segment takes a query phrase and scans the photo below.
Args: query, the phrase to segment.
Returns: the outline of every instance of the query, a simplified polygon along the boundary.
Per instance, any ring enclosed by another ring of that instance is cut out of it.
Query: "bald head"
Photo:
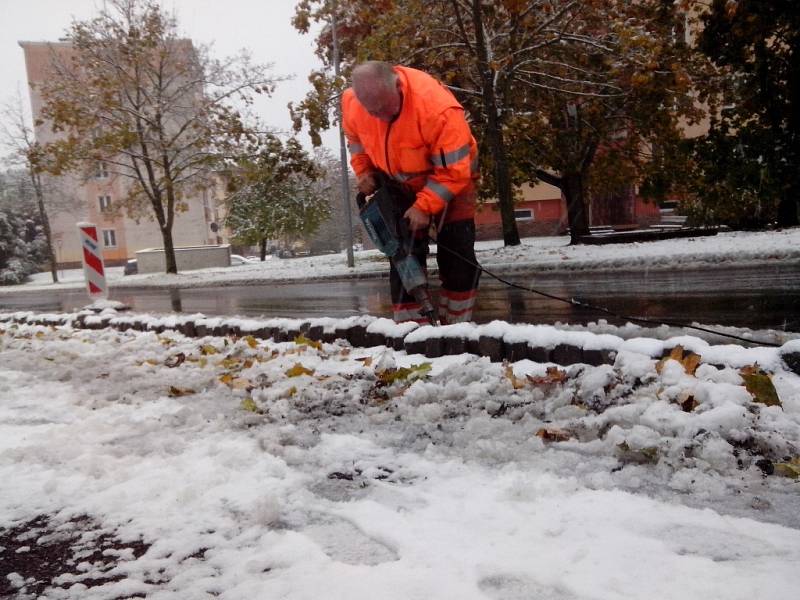
[[[354,67],[352,74],[352,88],[358,100],[372,116],[385,121],[392,121],[399,113],[402,106],[402,95],[400,91],[400,82],[397,74],[389,63],[378,61],[369,61]]]

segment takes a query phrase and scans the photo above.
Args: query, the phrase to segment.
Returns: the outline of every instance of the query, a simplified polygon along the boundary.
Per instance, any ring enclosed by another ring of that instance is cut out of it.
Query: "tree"
[[[58,283],[57,265],[48,213],[45,204],[45,180],[46,156],[41,145],[36,141],[33,130],[29,125],[23,106],[21,95],[19,93],[14,100],[9,102],[0,109],[0,145],[4,145],[10,152],[8,159],[12,165],[22,168],[27,176],[38,209],[38,221],[41,225],[44,237],[44,252],[38,253],[49,262],[53,283]],[[25,187],[17,187],[22,192]]]
[[[37,271],[39,267],[39,263],[46,255],[47,249],[42,227],[36,221],[36,211],[26,210],[23,206],[14,209],[0,208],[0,285],[9,285],[22,283],[28,275]]]
[[[312,161],[296,139],[291,139],[284,143],[275,135],[265,135],[262,140],[256,158],[240,162],[231,178],[232,193],[229,198],[229,210],[226,223],[238,243],[259,246],[262,261],[265,257],[267,241],[271,239],[304,236],[314,233],[321,223],[331,215],[327,198],[329,189],[320,189],[316,184],[321,174],[320,168]]]
[[[709,203],[706,218],[727,215],[728,223],[764,224],[774,217],[780,227],[799,225],[800,191],[800,13],[792,0],[713,0],[700,17],[701,30],[697,47],[713,62],[716,69],[708,78],[702,97],[709,103],[711,120],[709,136],[698,146],[695,156],[698,166],[700,204]],[[722,174],[714,168],[720,158],[735,167]],[[717,192],[727,187],[729,194]]]
[[[132,218],[147,214],[157,222],[163,240],[167,273],[177,273],[172,233],[176,213],[185,210],[192,195],[207,185],[209,173],[230,159],[239,148],[255,141],[254,126],[248,123],[245,109],[256,94],[271,92],[277,79],[267,75],[267,67],[253,64],[245,53],[222,61],[211,58],[208,48],[194,46],[191,41],[178,37],[176,20],[166,15],[155,0],[109,0],[96,18],[71,24],[67,37],[72,49],[66,59],[55,54],[50,74],[41,87],[44,121],[61,137],[46,148],[53,160],[52,173],[95,170],[98,162],[104,163],[112,176],[124,177],[130,184],[123,205]]]
[[[621,0],[553,0],[481,2],[477,0],[412,0],[375,2],[359,1],[341,2],[343,51],[350,68],[354,62],[368,58],[393,60],[431,72],[451,87],[467,110],[481,148],[482,196],[498,196],[506,245],[520,243],[513,214],[513,188],[542,179],[559,187],[566,199],[573,243],[588,232],[587,203],[593,171],[613,169],[617,182],[625,175],[629,182],[646,172],[648,146],[676,141],[678,116],[689,113],[692,105],[687,93],[689,80],[678,58],[680,49],[673,36],[675,9],[672,4],[654,0],[631,3]],[[336,98],[342,84],[320,71],[311,75],[315,91],[294,109],[296,127],[307,121],[313,128],[328,125],[327,112],[321,109]],[[333,8],[330,2],[307,0],[299,4],[294,26],[306,32],[312,20],[325,21]],[[318,54],[325,60],[329,55],[329,29],[323,29],[318,39]],[[596,185],[609,178],[593,177]]]

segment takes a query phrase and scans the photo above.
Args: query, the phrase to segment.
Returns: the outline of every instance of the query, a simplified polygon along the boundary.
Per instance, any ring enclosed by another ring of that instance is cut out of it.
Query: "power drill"
[[[380,251],[389,258],[399,275],[404,288],[420,306],[419,314],[428,320],[431,325],[438,325],[436,314],[427,284],[427,277],[418,260],[410,251],[413,245],[413,235],[403,214],[413,203],[413,196],[382,173],[378,178],[379,186],[375,193],[368,197],[361,193],[357,194],[356,199],[361,220],[371,240]]]

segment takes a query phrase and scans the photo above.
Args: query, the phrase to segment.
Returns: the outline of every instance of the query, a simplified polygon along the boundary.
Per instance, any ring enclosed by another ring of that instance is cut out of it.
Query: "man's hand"
[[[404,216],[409,221],[412,231],[416,231],[420,229],[424,229],[428,227],[430,220],[430,215],[412,205],[405,213]]]
[[[373,194],[377,188],[377,184],[376,179],[374,173],[366,173],[366,174],[359,176],[357,180],[357,187],[358,191],[362,193],[366,196]]]

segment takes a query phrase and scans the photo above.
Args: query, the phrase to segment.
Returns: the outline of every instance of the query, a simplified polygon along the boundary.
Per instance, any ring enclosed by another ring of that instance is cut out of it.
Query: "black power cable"
[[[439,243],[436,239],[431,239],[437,246],[454,255],[460,259],[507,286],[529,292],[558,301],[567,303],[580,308],[597,311],[622,320],[626,320],[653,325],[665,325],[701,331],[719,336],[738,340],[756,345],[772,347],[780,347],[782,345],[764,341],[755,340],[677,321],[671,320],[655,320],[644,317],[635,317],[616,313],[606,308],[597,306],[572,298],[564,298],[508,281],[488,270],[484,267],[464,257],[457,252]]]

